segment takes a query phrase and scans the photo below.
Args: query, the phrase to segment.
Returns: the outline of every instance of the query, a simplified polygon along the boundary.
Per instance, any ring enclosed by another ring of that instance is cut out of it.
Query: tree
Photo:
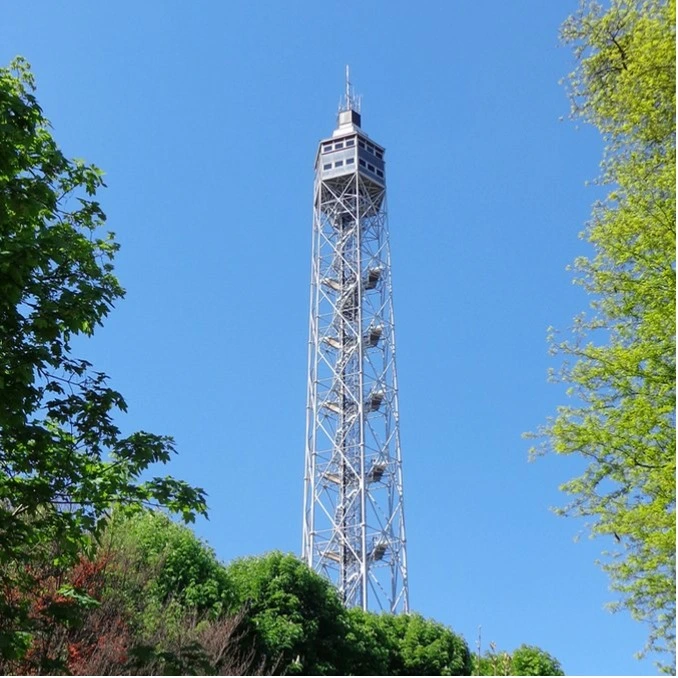
[[[511,675],[520,676],[560,676],[564,675],[559,662],[548,653],[534,646],[522,645],[514,651],[511,660]]]
[[[456,635],[446,626],[433,620],[426,619],[416,613],[382,618],[388,623],[394,626],[399,636],[398,643],[399,651],[395,662],[399,669],[397,675],[469,675],[471,670],[471,659],[468,647],[464,639]]]
[[[261,557],[253,557],[236,560],[227,567],[227,573],[235,598],[234,611],[244,606],[250,626],[250,638],[254,638],[261,657],[265,658],[267,667],[278,673],[312,675],[332,675],[340,673],[346,652],[347,613],[331,583],[292,555],[274,552]]]
[[[233,596],[225,567],[219,562],[211,548],[195,536],[191,530],[174,522],[164,513],[147,511],[133,516],[114,516],[101,539],[100,553],[116,553],[123,556],[128,568],[148,573],[143,590],[134,589],[127,592],[131,597],[141,602],[148,610],[174,608],[179,616],[189,613],[212,619],[219,617],[223,611],[233,607]],[[154,626],[154,620],[148,619],[149,626]]]
[[[225,569],[217,560],[212,550],[184,526],[174,523],[164,514],[145,511],[129,517],[115,513],[91,553],[81,555],[73,567],[55,569],[47,565],[33,574],[33,590],[24,595],[32,625],[33,643],[25,654],[10,661],[0,658],[0,673],[30,675],[45,672],[78,675],[252,675],[263,669],[263,663],[257,653],[251,638],[243,638],[248,626],[245,611],[229,614],[224,611],[232,600]]]
[[[560,662],[545,651],[535,646],[522,645],[511,654],[507,652],[497,652],[494,644],[490,642],[490,649],[483,656],[477,655],[472,658],[473,664],[472,675],[487,676],[564,676]]]
[[[396,639],[393,634],[389,633],[388,622],[382,615],[364,611],[360,608],[353,608],[348,610],[348,620],[347,643],[349,650],[345,657],[341,669],[346,675],[367,676],[378,676],[393,675],[394,658],[398,651]]]
[[[592,314],[576,318],[572,338],[553,342],[553,351],[563,356],[563,366],[553,377],[568,384],[572,403],[561,408],[540,432],[546,439],[536,451],[581,455],[587,464],[583,473],[560,488],[571,495],[571,503],[562,509],[562,514],[586,517],[592,536],[609,535],[616,551],[602,562],[619,597],[616,604],[650,626],[645,651],[671,652],[675,664],[675,215],[675,0],[613,0],[606,9],[594,1],[585,0],[578,12],[563,24],[562,39],[573,48],[578,63],[568,79],[573,115],[599,128],[605,144],[600,184],[610,186],[606,199],[594,206],[592,218],[584,236],[593,247],[593,256],[576,259],[577,282],[591,295]]]
[[[26,595],[31,591],[37,571],[49,563],[55,576],[75,563],[113,505],[135,509],[144,505],[161,505],[189,520],[205,510],[204,492],[170,477],[140,481],[140,476],[154,462],[167,463],[174,451],[173,439],[141,431],[124,437],[113,421],[115,413],[127,409],[122,395],[108,386],[106,375],[93,370],[90,364],[73,356],[70,343],[75,335],[91,335],[124,293],[113,273],[112,260],[118,248],[112,234],[99,234],[106,218],[95,196],[104,183],[99,168],[63,156],[51,134],[49,124],[34,96],[34,80],[26,61],[17,58],[9,68],[0,69],[0,592],[0,658],[19,658],[29,650],[34,630]]]
[[[396,676],[419,675],[470,675],[472,664],[468,647],[464,639],[439,622],[425,618],[418,614],[380,614],[354,609],[349,611],[348,651],[343,671],[349,675],[391,675]]]
[[[237,560],[226,568],[237,605],[243,605],[260,655],[276,673],[316,675],[468,675],[472,666],[466,641],[444,625],[416,614],[402,615],[377,614],[356,609],[345,610],[331,584],[293,556],[275,552],[262,557]]]

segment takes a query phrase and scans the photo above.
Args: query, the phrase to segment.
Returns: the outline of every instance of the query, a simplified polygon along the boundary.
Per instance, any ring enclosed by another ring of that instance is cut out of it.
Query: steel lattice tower
[[[336,583],[345,605],[394,612],[407,612],[409,607],[400,440],[390,253],[387,222],[384,148],[370,139],[361,129],[360,102],[352,94],[347,72],[346,100],[339,110],[338,126],[331,137],[320,142],[315,163],[312,263],[303,540],[302,557],[313,568]]]

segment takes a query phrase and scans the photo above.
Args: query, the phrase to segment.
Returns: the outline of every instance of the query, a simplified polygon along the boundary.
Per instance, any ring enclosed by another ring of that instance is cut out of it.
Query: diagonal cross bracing
[[[303,558],[315,569],[334,581],[346,605],[392,612],[408,611],[407,571],[392,292],[383,154],[356,126],[340,126],[331,139],[322,141],[316,163],[314,202],[306,448],[303,541]]]

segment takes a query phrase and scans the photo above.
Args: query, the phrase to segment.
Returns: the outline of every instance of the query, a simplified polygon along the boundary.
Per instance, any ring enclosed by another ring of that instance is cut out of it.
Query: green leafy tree
[[[202,617],[215,618],[232,606],[233,598],[225,568],[217,559],[213,550],[186,527],[176,523],[163,513],[146,511],[130,517],[116,515],[110,523],[102,540],[102,553],[115,553],[124,558],[126,568],[147,573],[143,585],[143,590],[133,589],[128,592],[131,597],[141,601],[152,618],[153,610],[175,610],[178,618],[190,612]],[[147,622],[152,628],[158,620],[151,619]]]
[[[382,619],[394,625],[399,637],[399,650],[397,662],[399,666],[399,675],[469,675],[471,670],[471,659],[468,647],[464,639],[454,633],[446,626],[433,620],[426,619],[417,614],[411,614]]]
[[[348,649],[341,668],[346,675],[372,675],[379,676],[390,675],[398,649],[396,640],[387,627],[382,615],[364,611],[360,608],[353,608],[348,610],[348,629],[346,637]]]
[[[377,614],[356,609],[345,610],[331,584],[293,556],[275,552],[262,557],[237,560],[226,568],[237,604],[245,607],[252,635],[256,640],[259,654],[276,673],[323,675],[469,675],[471,666],[470,654],[465,641],[444,625],[416,614],[404,615]]]
[[[485,653],[481,655],[480,642],[480,634],[477,643],[477,653],[472,655],[472,670],[471,675],[478,676],[502,676],[511,675],[511,655],[505,651],[498,651],[494,642],[489,642],[489,648]]]
[[[511,657],[511,675],[522,676],[560,676],[565,675],[558,660],[545,651],[533,646],[522,645],[514,651]]]
[[[558,414],[539,432],[547,439],[540,449],[581,456],[588,463],[584,472],[561,487],[573,498],[562,514],[587,517],[591,535],[609,535],[616,551],[602,563],[619,595],[617,604],[650,626],[646,651],[669,652],[675,660],[675,213],[675,0],[612,0],[608,7],[586,0],[562,27],[562,39],[573,48],[578,64],[569,79],[573,115],[599,128],[605,144],[600,183],[610,187],[606,198],[594,207],[592,218],[584,236],[593,247],[593,256],[576,259],[577,282],[591,295],[592,314],[577,317],[571,340],[554,342],[553,350],[564,357],[562,369],[553,377],[570,385],[572,404],[558,408]]]
[[[564,675],[562,668],[558,660],[540,648],[534,646],[522,645],[511,654],[504,651],[497,651],[494,643],[490,643],[490,649],[482,656],[474,655],[472,659],[472,675],[485,676],[560,676]]]
[[[250,626],[250,635],[245,641],[253,637],[260,655],[265,658],[268,667],[278,673],[314,675],[333,675],[341,672],[346,652],[347,613],[331,583],[314,572],[294,556],[273,551],[265,556],[238,559],[227,567],[227,573],[236,601],[234,610],[244,606]]]
[[[263,666],[251,641],[242,638],[248,627],[244,610],[231,615],[226,611],[233,599],[224,566],[217,560],[213,551],[188,528],[174,522],[161,512],[142,511],[129,517],[116,511],[99,539],[92,560],[85,556],[67,574],[67,582],[72,589],[88,594],[96,604],[79,617],[77,626],[63,630],[41,653],[49,656],[67,655],[66,671],[80,675],[214,675],[255,675]],[[46,664],[35,655],[16,667],[16,673],[32,673],[34,667]],[[34,603],[34,609],[43,609],[45,600],[54,600],[43,596]]]
[[[189,520],[206,509],[203,492],[170,477],[139,480],[153,462],[167,463],[175,450],[171,438],[141,431],[124,437],[114,422],[115,413],[126,409],[122,395],[108,386],[106,376],[72,355],[71,339],[78,335],[91,335],[123,293],[111,266],[117,247],[112,234],[99,233],[106,219],[95,195],[104,184],[100,170],[79,160],[70,160],[60,151],[34,95],[34,79],[26,62],[17,58],[9,68],[0,69],[0,590],[0,658],[20,657],[30,648],[33,630],[24,593],[30,592],[36,571],[46,564],[63,569],[74,563],[113,505],[131,508],[159,504]]]
[[[391,615],[349,610],[348,650],[343,670],[350,675],[470,675],[472,666],[468,647],[464,639],[439,622],[427,619],[418,614]]]

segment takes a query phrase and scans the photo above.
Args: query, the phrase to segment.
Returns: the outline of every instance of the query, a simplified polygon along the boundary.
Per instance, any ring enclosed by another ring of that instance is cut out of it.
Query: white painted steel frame
[[[302,556],[309,565],[335,583],[346,605],[391,612],[407,612],[409,607],[393,305],[385,186],[358,167],[339,175],[323,176],[321,155],[317,158],[314,197],[305,468],[304,516]]]

